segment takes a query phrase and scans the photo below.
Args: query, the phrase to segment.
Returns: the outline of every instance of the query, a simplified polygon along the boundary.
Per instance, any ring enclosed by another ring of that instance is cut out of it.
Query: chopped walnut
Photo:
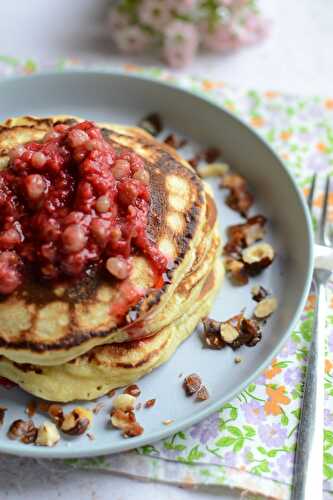
[[[254,276],[260,273],[264,269],[268,267],[273,262],[275,255],[273,248],[270,244],[264,242],[260,242],[253,245],[247,248],[242,251],[242,259],[246,266],[246,270],[249,275]]]
[[[195,373],[193,373],[184,378],[183,386],[187,396],[191,396],[199,390],[202,384],[202,382],[200,376]]]
[[[123,431],[123,437],[134,437],[139,435],[143,433],[144,429],[136,420],[135,414],[133,410],[127,411],[120,409],[114,408],[111,413],[111,422],[113,426]]]
[[[213,147],[210,147],[196,153],[190,160],[189,158],[188,163],[195,169],[196,169],[201,161],[205,161],[204,162],[209,164],[214,163],[220,158],[221,154],[221,150],[217,148]]]
[[[245,264],[242,261],[227,257],[224,261],[226,273],[227,273],[229,278],[234,285],[241,286],[247,284],[249,280],[249,278]]]
[[[37,405],[36,401],[32,400],[28,403],[28,404],[25,410],[25,412],[30,418],[34,416],[36,412],[37,406]]]
[[[207,389],[206,386],[202,385],[198,391],[197,391],[195,400],[198,401],[204,401],[209,399],[209,394]]]
[[[242,362],[242,358],[238,356],[237,355],[234,359],[235,364],[238,364]]]
[[[214,349],[221,349],[228,345],[234,349],[241,347],[242,345],[253,346],[261,339],[261,332],[258,323],[254,320],[246,319],[243,314],[239,314],[224,322],[214,320],[207,318],[203,321],[204,327],[204,338],[207,346]],[[213,346],[211,338],[215,338]]]
[[[228,171],[229,170],[229,166],[227,164],[223,163],[209,163],[211,164],[207,164],[198,166],[197,171],[200,176],[200,177],[204,178],[209,177],[221,176],[225,175]]]
[[[90,441],[94,441],[96,439],[94,434],[92,433],[87,432],[87,434],[86,434],[88,438]]]
[[[275,297],[267,297],[265,298],[259,302],[254,311],[254,316],[258,319],[264,319],[270,316],[276,310],[278,305],[277,300]]]
[[[220,187],[223,188],[229,189],[229,194],[226,200],[227,205],[232,209],[236,211],[245,217],[253,203],[253,195],[249,192],[246,180],[241,176],[237,174],[232,173],[228,173],[223,176],[220,183]]]
[[[164,139],[164,143],[174,148],[175,149],[179,149],[186,145],[187,144],[187,140],[185,138],[181,138],[176,135],[177,134],[171,133]]]
[[[150,133],[154,137],[161,133],[163,129],[163,123],[161,117],[158,113],[151,113],[140,120],[138,126],[145,130],[146,132]]]
[[[129,386],[124,390],[125,395],[126,394],[128,394],[132,396],[136,397],[140,396],[141,392],[140,388],[135,384],[133,384]]]
[[[133,396],[129,394],[125,393],[126,394],[119,394],[115,399],[113,402],[113,408],[117,409],[121,409],[123,411],[130,411],[134,410],[136,403],[136,398]]]
[[[156,402],[156,399],[149,399],[151,400],[147,400],[144,404],[144,408],[150,408],[154,406]]]
[[[175,421],[172,419],[166,419],[162,421],[163,425],[170,425]]]
[[[115,395],[116,391],[116,389],[111,389],[107,394],[107,396],[111,398],[112,397]]]
[[[4,422],[5,414],[7,410],[8,409],[4,407],[0,407],[0,426],[2,426]]]
[[[48,414],[56,424],[57,426],[61,427],[62,424],[64,419],[64,414],[63,409],[60,405],[55,403],[50,405],[49,406],[47,410]]]
[[[38,430],[35,426],[32,420],[24,421],[20,419],[13,422],[10,427],[7,434],[10,439],[14,440],[19,439],[23,444],[27,444],[34,443],[37,437]]]
[[[61,424],[60,429],[65,433],[74,436],[78,436],[83,434],[90,426],[92,422],[93,418],[93,413],[89,410],[81,407],[77,407],[69,413],[64,415],[64,418]]]
[[[231,256],[240,254],[243,249],[262,239],[265,233],[265,226],[267,219],[261,215],[257,215],[247,219],[246,223],[233,225],[229,226],[227,230],[228,241],[224,247],[224,253]]]
[[[252,299],[257,302],[259,302],[266,298],[268,296],[268,292],[264,287],[260,285],[255,285],[257,286],[252,287],[251,291]]]
[[[50,447],[54,446],[58,443],[60,439],[60,435],[57,428],[55,424],[51,422],[46,422],[38,428],[37,437],[35,443],[38,446],[46,446]]]
[[[49,406],[50,408],[51,403],[42,400],[41,402],[40,400],[38,407],[39,405],[39,410],[42,412],[48,412]]]

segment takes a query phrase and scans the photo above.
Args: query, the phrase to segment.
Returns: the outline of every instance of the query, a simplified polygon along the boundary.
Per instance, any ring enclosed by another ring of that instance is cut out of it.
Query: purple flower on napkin
[[[190,431],[190,435],[193,439],[198,438],[202,444],[206,444],[210,439],[215,439],[218,435],[218,430],[219,414],[215,413],[200,423],[193,426]]]
[[[260,438],[266,446],[273,447],[278,447],[283,445],[287,437],[287,429],[283,428],[279,423],[275,423],[270,425],[271,424],[260,425],[258,430]]]
[[[325,409],[324,412],[324,425],[329,428],[333,427],[333,413],[328,410],[330,409]]]
[[[311,171],[315,172],[319,172],[327,170],[329,167],[329,157],[326,155],[319,153],[312,153],[308,158],[308,160],[306,164],[306,168]]]
[[[293,454],[286,452],[287,453],[283,453],[278,457],[276,462],[278,467],[280,471],[284,476],[291,477],[293,469]]]
[[[333,330],[331,330],[328,336],[327,344],[328,348],[328,351],[333,353]]]
[[[241,407],[244,413],[245,418],[247,422],[252,424],[256,424],[263,420],[264,416],[264,411],[263,407],[259,402],[255,401],[251,401],[251,402],[243,404]]]
[[[224,454],[223,459],[224,465],[226,465],[230,467],[235,467],[237,462],[237,457],[236,453],[232,452],[233,451],[229,451]]]
[[[293,355],[296,353],[297,347],[295,343],[290,339],[289,339],[283,347],[279,354],[279,357],[282,358],[288,358],[288,357]]]
[[[284,376],[284,380],[286,384],[291,386],[294,387],[294,386],[302,381],[303,375],[301,368],[298,366],[294,367],[290,367],[285,371]]]

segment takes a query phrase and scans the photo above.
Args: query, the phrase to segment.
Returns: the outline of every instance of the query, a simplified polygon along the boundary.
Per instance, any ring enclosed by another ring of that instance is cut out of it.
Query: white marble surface
[[[229,57],[201,56],[186,71],[211,78],[218,78],[245,87],[280,90],[295,93],[332,95],[333,67],[333,5],[331,0],[261,0],[262,8],[272,20],[271,36],[261,44]],[[99,24],[102,19],[106,2],[102,0],[12,0],[8,3],[3,0],[0,5],[0,53],[24,58],[37,57],[45,60],[66,56],[78,56],[83,59],[119,62],[119,56],[113,53],[110,44],[100,36]],[[0,459],[0,499],[23,500],[87,499],[96,500],[196,500],[210,500],[217,497],[226,499],[239,498],[239,494],[217,488],[213,490],[184,490],[171,486],[139,481],[104,473],[81,471],[66,471],[51,473],[46,463],[42,465],[33,464],[27,460],[21,462],[18,471],[16,461],[11,458]],[[126,61],[142,64],[157,64],[151,57],[132,58],[127,56]]]

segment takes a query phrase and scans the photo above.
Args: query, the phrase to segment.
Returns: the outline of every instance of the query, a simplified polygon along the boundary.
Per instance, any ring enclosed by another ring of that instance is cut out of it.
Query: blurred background
[[[331,0],[259,0],[257,3],[263,17],[268,20],[268,33],[265,38],[241,50],[224,55],[208,53],[200,53],[190,65],[178,71],[185,71],[200,76],[219,79],[249,88],[275,89],[295,93],[315,94],[319,93],[328,94],[332,92],[333,70],[332,48],[333,44],[333,10]],[[111,40],[111,27],[106,20],[111,1],[101,0],[55,0],[51,1],[39,0],[0,2],[0,54],[24,59],[36,58],[44,62],[50,62],[63,57],[79,58],[83,62],[132,63],[139,64],[158,65],[162,64],[158,54],[129,55],[119,54]]]

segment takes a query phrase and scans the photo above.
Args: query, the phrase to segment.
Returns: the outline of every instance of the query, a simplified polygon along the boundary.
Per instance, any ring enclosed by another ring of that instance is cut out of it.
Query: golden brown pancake
[[[112,308],[120,293],[119,284],[96,273],[91,274],[73,285],[69,282],[53,285],[38,282],[34,279],[28,280],[25,285],[9,296],[2,297],[0,303],[0,354],[18,363],[27,363],[39,365],[60,365],[89,351],[95,346],[109,343],[129,341],[137,336],[152,335],[165,324],[158,319],[171,313],[168,304],[176,288],[195,265],[198,253],[208,251],[216,223],[207,224],[215,210],[214,203],[204,184],[189,165],[171,147],[160,143],[141,129],[100,123],[103,134],[116,147],[124,146],[133,150],[143,158],[150,175],[151,203],[149,212],[148,231],[152,239],[156,241],[161,251],[173,261],[173,268],[168,273],[168,282],[159,290],[153,289],[155,277],[151,264],[144,256],[133,255],[133,268],[130,280],[139,288],[145,290],[144,298],[134,307],[128,310],[125,323],[121,325]],[[18,144],[41,139],[55,123],[71,123],[79,119],[63,116],[46,118],[25,117],[9,119],[0,126],[0,168],[6,168],[8,161],[8,151]],[[198,246],[204,237],[205,245]]]
[[[211,270],[200,284],[200,290],[195,299],[191,301],[187,291],[177,289],[171,302],[173,307],[185,301],[187,306],[178,319],[153,336],[130,342],[116,343],[96,347],[87,353],[62,365],[52,366],[37,366],[12,362],[4,357],[0,357],[0,375],[16,383],[26,391],[36,396],[50,401],[67,402],[75,400],[90,400],[101,396],[115,388],[134,383],[140,378],[168,360],[178,347],[193,331],[200,320],[209,313],[215,296],[220,286],[223,275],[223,268],[221,260],[215,258]]]

